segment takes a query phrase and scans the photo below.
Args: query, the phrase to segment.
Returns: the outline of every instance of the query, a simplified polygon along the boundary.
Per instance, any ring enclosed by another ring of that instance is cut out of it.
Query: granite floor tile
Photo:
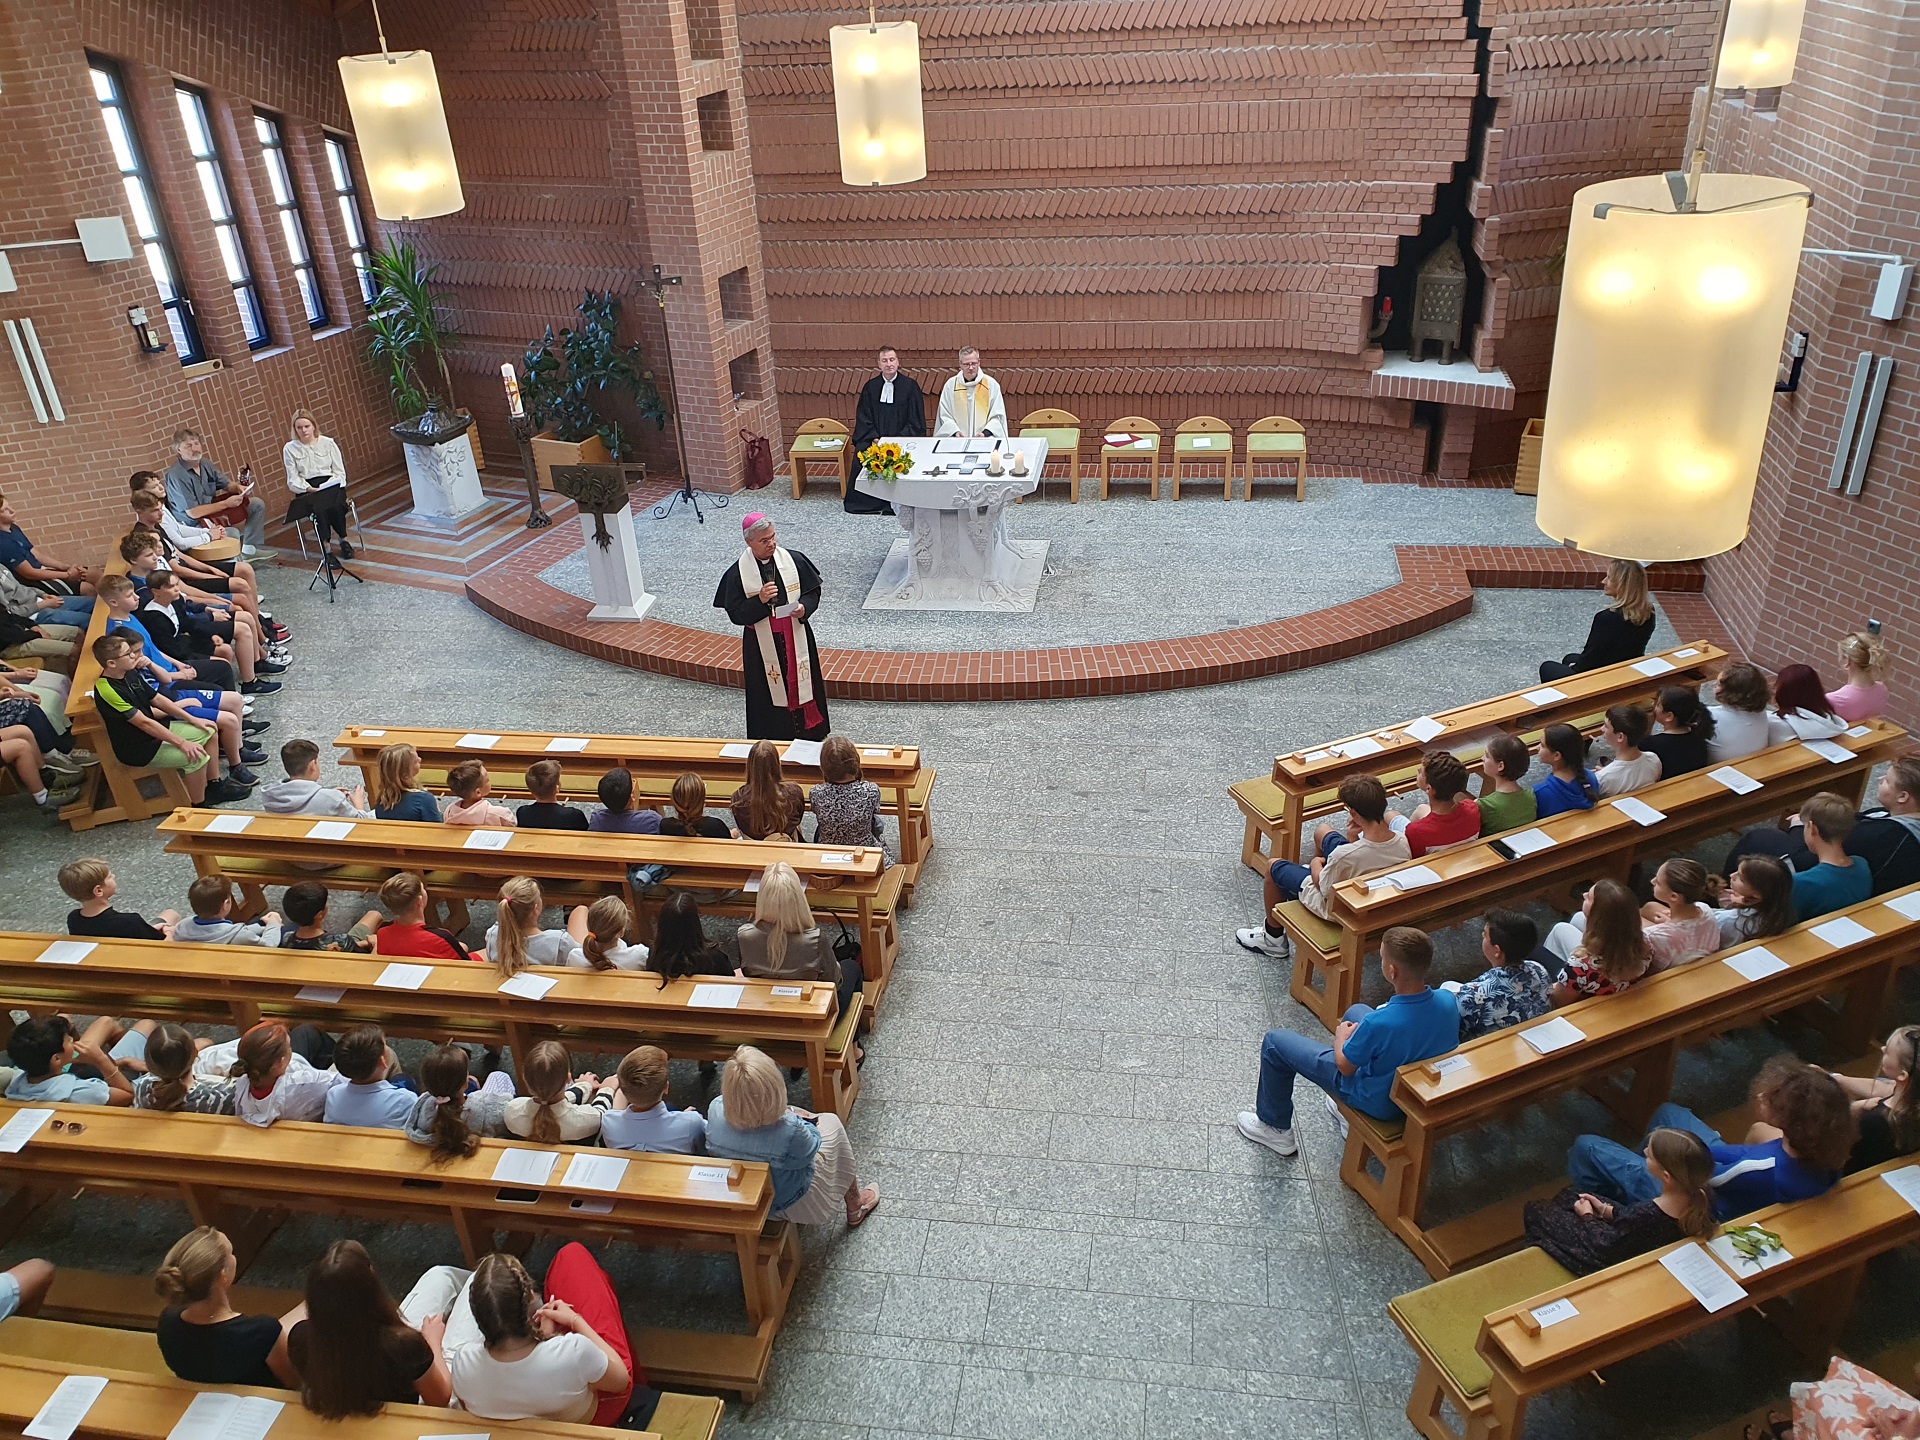
[[[1091,1289],[1170,1299],[1235,1301],[1249,1305],[1265,1303],[1268,1297],[1268,1254],[1258,1247],[1222,1245],[1178,1239],[1155,1240],[1117,1237],[1098,1241],[1092,1253]]]
[[[1299,1312],[1287,1307],[1258,1307],[1218,1304],[1202,1301],[1193,1305],[1194,1360],[1224,1368],[1241,1368],[1346,1378],[1353,1374],[1346,1327],[1332,1324],[1324,1313]]]
[[[985,1336],[992,1286],[986,1282],[930,1276],[893,1275],[888,1278],[886,1291],[873,1328],[883,1334],[941,1341],[979,1341]]]
[[[1149,1385],[1146,1395],[1146,1419],[1143,1440],[1190,1440],[1197,1435],[1222,1440],[1351,1440],[1362,1417],[1356,1406],[1315,1406],[1291,1399],[1250,1397],[1242,1393]]]
[[[1012,1347],[1185,1363],[1191,1356],[1193,1333],[1191,1302],[1163,1297],[1092,1293],[996,1283],[986,1321],[993,1342]]]
[[[1184,1170],[1206,1169],[1208,1149],[1206,1127],[1197,1121],[1160,1121],[1102,1115],[1062,1114],[1055,1116],[1048,1153],[1052,1159],[1093,1161],[1102,1160],[1148,1168]]]
[[[955,1193],[981,1204],[1056,1216],[1062,1212],[1078,1215],[1132,1217],[1137,1172],[1131,1166],[981,1155],[960,1157],[960,1171]]]
[[[1010,1283],[1023,1283],[1085,1289],[1088,1279],[1093,1238],[1091,1234],[957,1223],[933,1222],[929,1227],[921,1265],[922,1274]]]
[[[989,1369],[969,1365],[966,1370],[956,1406],[953,1434],[985,1440],[1029,1440],[1040,1435],[1052,1440],[1140,1440],[1144,1421],[1144,1387],[1137,1383],[1096,1380],[1009,1369]]]

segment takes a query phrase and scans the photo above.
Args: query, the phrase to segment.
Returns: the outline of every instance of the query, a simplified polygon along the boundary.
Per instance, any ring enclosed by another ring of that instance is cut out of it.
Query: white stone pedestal
[[[403,444],[415,514],[437,520],[457,519],[481,507],[485,502],[468,436],[464,432],[435,446]]]
[[[583,537],[593,597],[596,603],[585,618],[597,621],[633,621],[644,617],[657,598],[645,590],[631,514],[622,512],[606,516],[606,528],[613,542],[610,548],[603,551],[597,541],[594,517],[584,514],[577,517]]]

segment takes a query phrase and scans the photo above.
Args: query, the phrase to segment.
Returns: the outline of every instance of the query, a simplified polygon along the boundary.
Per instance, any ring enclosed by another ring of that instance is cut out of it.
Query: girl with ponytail
[[[244,1122],[265,1128],[280,1120],[319,1120],[323,1116],[327,1092],[348,1080],[331,1068],[331,1041],[314,1027],[304,1024],[291,1032],[280,1022],[261,1022],[243,1034],[231,1049],[232,1060],[227,1077],[244,1082],[236,1087],[235,1112]],[[206,1067],[214,1055],[224,1046],[203,1055],[201,1066]],[[328,1068],[320,1069],[309,1056],[328,1061]]]
[[[1920,1150],[1920,1049],[1920,1024],[1897,1027],[1884,1043],[1879,1069],[1872,1078],[1833,1075],[1848,1097],[1859,1131],[1845,1170],[1850,1174]]]
[[[194,1072],[195,1061],[204,1042],[197,1042],[181,1025],[164,1021],[148,1037],[146,1053],[147,1072],[133,1079],[133,1107],[157,1111],[231,1115],[235,1112],[235,1085],[233,1080],[198,1076]]]
[[[580,944],[580,956],[569,963],[600,971],[622,970],[641,971],[647,968],[649,949],[644,945],[628,942],[625,937],[632,923],[631,911],[622,897],[609,895],[601,898],[586,910],[585,935]]]
[[[1686,1130],[1664,1127],[1649,1132],[1644,1150],[1644,1170],[1659,1191],[1652,1198],[1632,1202],[1607,1200],[1569,1187],[1551,1200],[1530,1202],[1525,1209],[1526,1238],[1576,1275],[1588,1274],[1685,1238],[1705,1239],[1714,1233],[1710,1187],[1715,1162],[1703,1138]]]
[[[511,1076],[496,1069],[478,1089],[469,1091],[469,1053],[464,1047],[450,1042],[427,1053],[420,1074],[422,1093],[404,1130],[409,1140],[431,1148],[433,1162],[441,1163],[475,1154],[481,1138],[496,1138],[506,1133],[505,1112],[515,1090]]]
[[[617,1080],[611,1079],[604,1084],[591,1072],[572,1078],[570,1055],[562,1043],[544,1040],[534,1045],[519,1059],[520,1081],[528,1093],[509,1100],[504,1113],[505,1127],[512,1134],[539,1144],[590,1143],[598,1139],[602,1113],[612,1106]]]
[[[540,928],[540,917],[547,906],[539,884],[528,876],[513,876],[501,885],[496,924],[486,932],[485,947],[501,977],[509,978],[530,966],[581,965],[580,940],[587,932],[587,906],[574,906],[566,930],[548,930]]]

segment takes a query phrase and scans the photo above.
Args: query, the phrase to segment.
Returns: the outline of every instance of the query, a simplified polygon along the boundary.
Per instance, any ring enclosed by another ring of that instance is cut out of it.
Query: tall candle
[[[507,397],[511,417],[515,419],[524,418],[525,412],[515,371],[511,362],[502,362],[501,373]]]

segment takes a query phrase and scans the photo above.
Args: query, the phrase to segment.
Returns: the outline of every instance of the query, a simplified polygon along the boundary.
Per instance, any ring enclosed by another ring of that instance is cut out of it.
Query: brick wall
[[[8,140],[0,148],[0,244],[68,236],[77,216],[130,215],[87,70],[89,49],[120,63],[130,106],[209,354],[225,363],[221,372],[188,381],[174,353],[140,355],[125,310],[138,304],[160,322],[159,297],[141,260],[88,265],[75,247],[11,252],[20,290],[0,297],[0,316],[33,318],[67,411],[66,424],[38,424],[8,357],[0,357],[0,481],[36,538],[66,553],[96,555],[127,526],[126,476],[169,459],[168,439],[178,424],[193,423],[206,432],[212,457],[230,472],[251,461],[271,507],[285,505],[278,456],[293,408],[308,404],[340,443],[351,474],[368,474],[398,462],[386,398],[348,324],[362,314],[321,148],[322,126],[345,129],[347,119],[333,64],[338,47],[334,25],[290,0],[196,0],[191,7],[154,0],[39,0],[0,8],[0,76]],[[178,77],[205,89],[274,343],[249,353],[188,154],[172,86]],[[255,105],[278,114],[332,323],[317,333],[306,324],[276,217],[251,117]]]

